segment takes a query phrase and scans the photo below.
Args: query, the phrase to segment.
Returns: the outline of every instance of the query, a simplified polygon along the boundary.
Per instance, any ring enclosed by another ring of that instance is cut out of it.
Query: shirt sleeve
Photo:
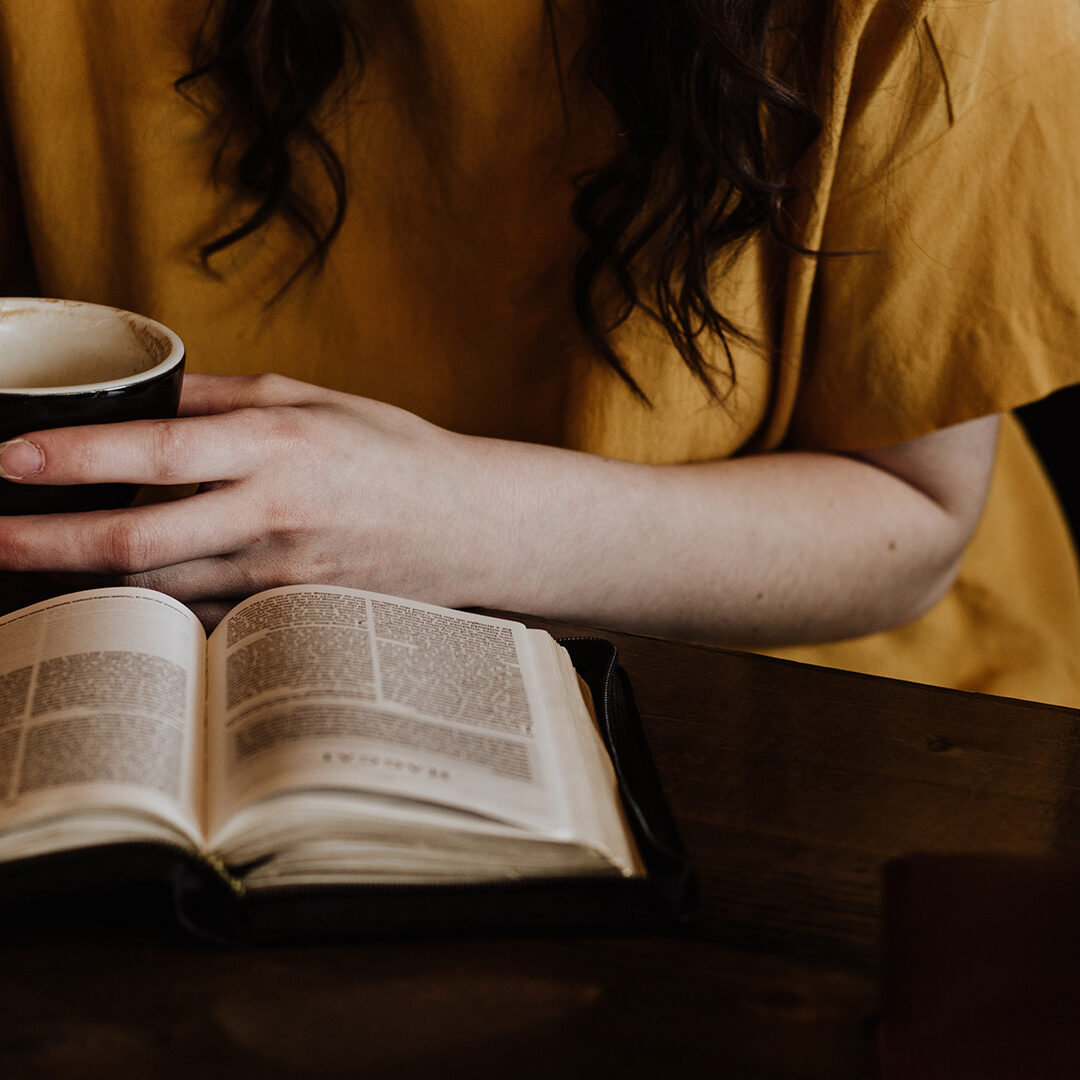
[[[1069,0],[994,0],[972,4],[926,3],[902,33],[873,16],[863,24],[839,130],[833,133],[835,155],[805,335],[799,386],[786,441],[791,445],[843,451],[869,448],[912,439],[934,429],[1018,406],[1080,379],[1080,5]]]

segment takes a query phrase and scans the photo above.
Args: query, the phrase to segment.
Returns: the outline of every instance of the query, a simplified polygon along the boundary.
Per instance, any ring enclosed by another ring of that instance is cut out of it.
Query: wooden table
[[[831,671],[710,648],[609,633],[621,650],[668,795],[700,879],[700,912],[687,937],[573,937],[390,941],[230,952],[192,943],[149,916],[107,923],[61,920],[43,927],[6,926],[0,936],[0,1076],[33,1077],[441,1077],[668,1076],[842,1078],[862,1076],[879,1002],[879,913],[884,862],[914,850],[1076,855],[1080,846],[1077,773],[1080,728],[1072,711]]]

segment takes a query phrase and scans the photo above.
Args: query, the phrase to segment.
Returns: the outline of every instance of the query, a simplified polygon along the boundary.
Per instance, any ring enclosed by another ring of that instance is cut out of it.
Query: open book
[[[207,639],[199,620],[181,604],[155,591],[115,588],[76,593],[34,605],[0,619],[0,863],[73,849],[140,841],[180,846],[226,875],[237,889],[352,883],[442,883],[605,875],[636,877],[644,872],[619,800],[613,769],[572,663],[551,636],[515,623],[343,588],[289,587],[261,593],[236,606]]]

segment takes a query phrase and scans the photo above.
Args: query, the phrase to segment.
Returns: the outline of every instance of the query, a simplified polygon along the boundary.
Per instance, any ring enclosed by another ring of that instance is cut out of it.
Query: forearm
[[[706,464],[658,467],[623,463],[545,447],[490,443],[481,449],[483,484],[477,484],[475,512],[468,515],[470,534],[457,548],[467,556],[459,571],[463,589],[454,602],[518,610],[644,632],[737,644],[787,643],[837,638],[888,628],[916,617],[950,585],[970,528],[931,494],[866,461],[831,454],[781,453]]]
[[[705,464],[656,466],[618,462],[567,450],[455,434],[387,405],[277,378],[188,377],[179,419],[33,432],[0,450],[0,469],[16,482],[42,484],[103,483],[202,484],[201,493],[177,502],[109,512],[0,519],[0,570],[96,573],[169,592],[209,618],[222,602],[279,584],[324,583],[359,587],[448,605],[496,607],[662,634],[739,644],[793,642],[850,636],[898,624],[918,614],[945,589],[979,517],[993,460],[997,419],[986,417],[858,456],[812,453],[779,453]]]

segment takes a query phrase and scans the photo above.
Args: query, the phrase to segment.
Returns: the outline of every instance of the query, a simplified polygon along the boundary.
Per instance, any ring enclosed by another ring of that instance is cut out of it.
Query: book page
[[[211,636],[208,653],[208,737],[211,844],[218,846],[220,830],[232,815],[263,797],[299,789],[346,789],[403,796],[482,814],[558,836],[570,835],[569,811],[553,752],[556,722],[545,710],[527,630],[518,624],[340,588],[290,587],[263,593],[236,607]]]
[[[572,815],[582,841],[627,875],[643,875],[644,868],[631,837],[631,830],[618,795],[618,784],[612,762],[604,746],[591,705],[591,695],[585,686],[582,693],[574,693],[583,681],[575,669],[570,656],[549,634],[539,630],[530,630],[536,650],[542,690],[552,702],[566,702],[577,715],[578,722],[567,725],[567,738],[557,743],[560,773],[563,777]],[[541,662],[545,652],[551,663]]]
[[[39,603],[0,619],[0,831],[22,828],[67,814],[128,810],[162,821],[192,840],[201,833],[205,634],[194,615],[169,597],[145,590],[116,588],[76,593]]]

